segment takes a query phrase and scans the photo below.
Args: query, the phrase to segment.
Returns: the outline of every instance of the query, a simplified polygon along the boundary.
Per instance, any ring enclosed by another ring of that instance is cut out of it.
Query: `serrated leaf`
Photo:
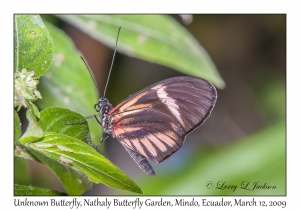
[[[102,183],[110,187],[138,193],[142,193],[140,189],[127,175],[94,149],[78,139],[67,136],[50,133],[46,133],[44,137],[40,142],[51,144],[57,146],[46,148],[40,148],[35,146],[34,143],[26,144],[26,146],[30,151],[33,154],[44,163],[48,165],[60,178],[69,195],[71,193],[72,187],[71,183],[76,180],[66,178],[69,176],[62,168],[68,169],[70,174],[71,169],[75,169],[86,175],[88,179],[95,183]],[[69,149],[70,150],[61,150],[61,145]],[[65,158],[71,162],[63,161],[61,157]]]
[[[38,124],[35,117],[32,113],[32,110],[30,109],[28,109],[26,113],[26,117],[29,122],[29,124],[27,128],[25,133],[24,133],[19,141],[20,142],[24,144],[24,143],[36,141],[42,138],[44,134],[44,133],[42,129]]]
[[[38,77],[44,74],[49,68],[52,61],[53,55],[53,44],[52,39],[45,25],[39,15],[15,15],[14,22],[14,64],[15,68],[13,72],[20,71],[25,68],[29,71],[35,71],[35,77]]]
[[[21,126],[19,117],[17,112],[15,110],[14,113],[14,143],[16,143],[19,139],[21,135]]]
[[[67,194],[54,190],[43,188],[42,188],[31,186],[24,185],[14,184],[14,196],[66,196]]]
[[[83,116],[75,112],[71,111],[70,110],[58,107],[52,107],[50,108],[44,109],[40,114],[41,116],[39,121],[38,122],[39,126],[46,132],[52,132],[65,135],[76,138],[82,141],[86,142],[89,137],[89,130],[87,122]],[[82,123],[73,124],[77,122],[81,122]],[[72,124],[66,124],[68,123],[74,123]]]
[[[118,44],[118,51],[127,55],[153,62],[163,65],[168,66],[181,72],[190,75],[204,78],[210,81],[220,88],[224,88],[225,84],[217,70],[215,65],[206,51],[194,37],[182,26],[172,18],[166,15],[58,15],[58,17],[80,29],[95,39],[112,48],[115,47],[116,36],[119,25],[122,27]]]
[[[98,101],[98,95],[97,90],[89,73],[84,63],[80,58],[81,54],[76,50],[75,46],[66,34],[47,22],[46,24],[53,39],[55,47],[54,56],[54,60],[49,70],[40,80],[39,90],[43,96],[43,100],[38,100],[37,103],[43,109],[53,106],[58,106],[70,109],[86,116],[94,114],[95,112],[93,108],[95,103]],[[89,124],[91,132],[91,138],[93,142],[99,142],[101,138],[101,127],[96,120],[89,120],[88,124]]]

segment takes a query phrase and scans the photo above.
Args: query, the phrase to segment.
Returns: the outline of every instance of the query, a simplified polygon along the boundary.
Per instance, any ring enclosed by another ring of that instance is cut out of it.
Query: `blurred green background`
[[[145,195],[286,195],[286,15],[171,15],[174,19],[190,32],[200,43],[211,57],[226,85],[224,89],[218,89],[218,98],[215,108],[210,117],[203,125],[188,136],[181,149],[160,165],[152,164],[157,175],[153,178],[142,172],[116,139],[110,138],[105,141],[104,155],[133,179],[140,187]],[[133,93],[151,84],[170,77],[185,75],[170,68],[122,54],[117,52],[111,76],[106,95],[114,106]],[[77,48],[84,56],[94,74],[101,94],[104,88],[113,53],[112,49],[90,37],[80,30],[54,16],[48,15],[42,17],[60,27],[74,42]],[[15,175],[15,182],[64,191],[54,174],[42,164],[30,160],[28,172],[17,160],[14,171],[23,171],[22,175]],[[94,185],[93,189],[85,195],[128,195],[129,193],[109,188],[103,185]]]

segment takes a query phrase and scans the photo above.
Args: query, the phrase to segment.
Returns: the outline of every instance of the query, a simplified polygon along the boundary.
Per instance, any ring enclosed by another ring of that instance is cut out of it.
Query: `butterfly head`
[[[103,116],[107,116],[108,112],[112,109],[112,106],[107,98],[100,98],[97,104],[94,105],[95,110],[98,112],[100,112],[100,116],[105,117]]]

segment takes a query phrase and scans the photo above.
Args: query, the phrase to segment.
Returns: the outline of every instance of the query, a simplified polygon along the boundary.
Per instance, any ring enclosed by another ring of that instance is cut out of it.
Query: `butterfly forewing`
[[[161,162],[171,155],[180,148],[184,141],[186,135],[204,122],[208,117],[215,104],[217,96],[216,91],[213,85],[204,79],[194,77],[184,76],[167,79],[154,84],[130,96],[108,113],[112,117],[113,133],[124,146],[157,163]]]

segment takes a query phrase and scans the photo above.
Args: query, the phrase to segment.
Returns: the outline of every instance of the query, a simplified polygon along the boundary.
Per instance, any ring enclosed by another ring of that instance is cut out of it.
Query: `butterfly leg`
[[[103,133],[100,143],[101,143],[106,140],[109,136],[107,134],[107,137],[105,133]]]
[[[101,119],[100,121],[95,113],[93,116],[94,118],[95,116],[95,118],[100,125],[102,126],[102,124]]]
[[[97,150],[98,146],[110,136],[106,136],[105,132],[104,134],[103,132],[102,137],[99,143],[95,146],[93,146],[95,147],[93,148]]]

